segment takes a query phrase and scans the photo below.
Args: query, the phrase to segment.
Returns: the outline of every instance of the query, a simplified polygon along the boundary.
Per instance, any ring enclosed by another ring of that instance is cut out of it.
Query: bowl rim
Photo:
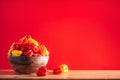
[[[10,57],[17,57],[15,58],[20,57],[32,58],[45,58],[50,56],[7,56]]]

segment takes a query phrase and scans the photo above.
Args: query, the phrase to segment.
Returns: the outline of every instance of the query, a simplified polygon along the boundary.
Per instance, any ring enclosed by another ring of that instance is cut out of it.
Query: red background
[[[9,69],[11,68],[8,62],[7,57],[7,53],[9,48],[12,43],[27,34],[29,34],[34,38],[43,43],[46,45],[50,53],[50,58],[49,62],[47,66],[50,70],[54,68],[60,64],[64,63],[68,64],[69,68],[72,69],[120,69],[120,1],[118,0],[78,0],[80,1],[74,0],[0,0],[0,69]]]

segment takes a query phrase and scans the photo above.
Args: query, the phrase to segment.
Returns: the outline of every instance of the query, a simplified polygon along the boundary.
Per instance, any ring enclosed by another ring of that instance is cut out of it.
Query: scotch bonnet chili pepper
[[[66,64],[62,64],[58,67],[60,67],[63,73],[68,72],[68,66]]]
[[[36,71],[37,76],[46,76],[47,74],[47,68],[44,66],[43,66],[39,68],[37,72]]]
[[[61,68],[57,67],[59,68],[55,68],[53,71],[53,74],[61,74],[62,72]]]
[[[53,70],[53,74],[58,74],[65,73],[69,71],[68,66],[65,64],[61,64],[61,65]]]

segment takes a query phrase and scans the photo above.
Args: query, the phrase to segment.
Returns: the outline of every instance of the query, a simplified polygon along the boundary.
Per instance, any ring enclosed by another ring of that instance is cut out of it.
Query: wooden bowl
[[[16,73],[23,73],[23,74],[27,73],[25,74],[30,73],[35,73],[38,69],[39,68],[42,66],[46,66],[48,62],[49,58],[48,56],[35,57],[31,57],[19,56],[8,56],[8,60],[14,71],[18,72]]]

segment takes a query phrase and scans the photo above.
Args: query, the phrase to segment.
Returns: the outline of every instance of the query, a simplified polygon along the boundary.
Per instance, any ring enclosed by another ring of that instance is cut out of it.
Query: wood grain
[[[47,76],[43,76],[45,77],[38,76],[34,73],[30,74],[19,74],[15,72],[12,70],[0,70],[0,79],[20,79],[18,80],[23,79],[120,79],[120,70],[71,70],[67,73],[62,74],[58,75],[54,75],[52,72],[52,70],[48,70],[48,72]]]

